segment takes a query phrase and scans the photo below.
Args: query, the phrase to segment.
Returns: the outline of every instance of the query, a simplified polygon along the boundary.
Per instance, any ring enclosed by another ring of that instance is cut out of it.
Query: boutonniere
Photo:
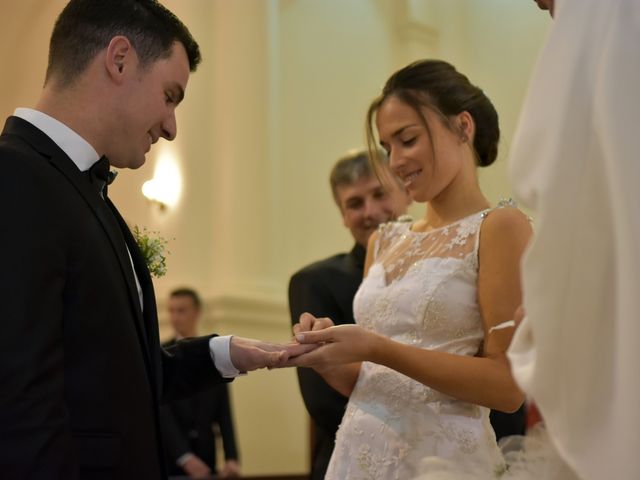
[[[148,269],[151,275],[158,278],[164,276],[167,271],[165,253],[165,249],[169,242],[164,238],[159,236],[159,232],[149,232],[144,226],[141,231],[137,225],[133,227],[132,233],[141,252]],[[167,249],[166,254],[171,254]]]

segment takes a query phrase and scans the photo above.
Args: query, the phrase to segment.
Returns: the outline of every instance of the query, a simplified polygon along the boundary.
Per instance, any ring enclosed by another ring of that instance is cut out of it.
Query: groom
[[[35,109],[19,109],[7,121],[0,139],[0,229],[0,470],[3,479],[165,479],[157,410],[162,401],[196,392],[247,370],[279,365],[296,351],[291,348],[235,337],[204,337],[180,342],[170,352],[160,349],[154,292],[147,267],[126,224],[109,199],[105,186],[111,179],[109,164],[121,168],[140,168],[151,145],[161,138],[172,140],[176,137],[175,109],[183,99],[190,74],[200,62],[199,48],[185,26],[169,11],[153,0],[71,0],[58,18],[52,34],[44,89]]]

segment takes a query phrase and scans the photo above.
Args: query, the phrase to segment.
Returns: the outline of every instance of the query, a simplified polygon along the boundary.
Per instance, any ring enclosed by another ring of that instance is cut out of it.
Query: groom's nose
[[[174,140],[177,134],[177,125],[174,111],[172,111],[170,115],[163,121],[162,126],[162,136],[166,139],[170,141]]]

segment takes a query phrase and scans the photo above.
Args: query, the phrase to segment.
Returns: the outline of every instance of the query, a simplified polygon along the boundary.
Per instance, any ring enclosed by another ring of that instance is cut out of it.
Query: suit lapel
[[[124,220],[110,199],[106,198],[106,204],[119,226],[119,229],[128,248],[141,287],[143,299],[143,319],[142,326],[147,343],[146,346],[151,348],[151,352],[156,352],[159,346],[158,342],[159,336],[157,317],[157,309],[155,295],[151,276],[145,261],[136,241]],[[161,366],[160,356],[149,353],[149,357],[153,365],[154,379],[159,392],[161,391],[160,378],[156,373],[160,372]]]
[[[99,196],[85,177],[62,151],[56,154],[50,158],[51,162],[73,185],[93,211],[106,234],[117,260],[129,294],[131,307],[135,314],[136,322],[145,352],[148,356],[146,338],[140,301],[131,262],[121,230],[116,219],[103,199]]]
[[[148,344],[147,340],[148,336],[146,332],[142,308],[140,304],[140,298],[135,280],[132,263],[124,236],[124,232],[121,228],[116,217],[106,202],[97,196],[94,210],[108,237],[112,247],[117,256],[119,265],[124,277],[129,295],[132,308],[135,313],[136,326],[144,353],[149,358]],[[143,300],[146,296],[143,288]]]

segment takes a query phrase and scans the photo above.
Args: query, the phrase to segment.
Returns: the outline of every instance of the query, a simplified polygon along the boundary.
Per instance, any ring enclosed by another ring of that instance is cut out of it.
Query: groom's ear
[[[104,59],[105,69],[109,78],[117,84],[122,84],[131,70],[138,68],[138,59],[135,50],[127,37],[123,36],[114,36],[111,40],[106,49],[106,54]]]

